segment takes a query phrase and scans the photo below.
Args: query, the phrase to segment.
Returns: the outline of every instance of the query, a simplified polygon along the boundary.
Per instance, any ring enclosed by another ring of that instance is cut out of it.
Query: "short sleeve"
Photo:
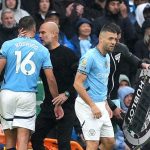
[[[84,55],[80,60],[79,67],[78,68],[78,72],[85,74],[88,74],[90,71],[92,66],[93,60],[93,59],[92,55]]]
[[[46,50],[45,56],[43,61],[43,65],[42,68],[45,69],[49,68],[53,68],[52,65],[50,58],[50,53],[47,51]]]

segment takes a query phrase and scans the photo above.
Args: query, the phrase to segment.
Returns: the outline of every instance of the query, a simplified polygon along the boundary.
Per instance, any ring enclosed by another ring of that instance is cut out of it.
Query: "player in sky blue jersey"
[[[0,97],[0,114],[2,126],[4,133],[6,137],[6,146],[7,150],[15,150],[16,142],[17,140],[18,150],[27,150],[27,147],[31,131],[34,131],[35,125],[35,116],[36,98],[35,94],[37,85],[37,81],[39,76],[40,70],[43,69],[46,76],[50,91],[53,97],[54,98],[58,96],[58,92],[57,85],[55,78],[53,74],[52,67],[48,50],[43,46],[35,40],[33,38],[35,34],[36,29],[35,28],[35,22],[31,16],[23,17],[19,22],[19,31],[25,31],[25,37],[19,37],[15,39],[5,42],[2,46],[0,54],[0,72],[5,68],[4,79],[2,85]],[[55,106],[54,112],[58,120],[63,117],[63,111],[61,106]]]
[[[117,32],[114,28],[115,24],[108,24],[103,27],[100,33],[99,37],[99,41],[98,45],[94,48],[90,50],[80,59],[80,63],[78,69],[75,80],[74,85],[75,88],[79,94],[78,98],[76,99],[75,108],[76,113],[81,123],[84,136],[87,145],[86,150],[97,150],[99,146],[99,143],[101,143],[101,149],[104,150],[111,150],[113,147],[115,142],[113,128],[110,119],[111,116],[112,118],[112,113],[109,107],[106,98],[107,100],[107,88],[108,78],[110,70],[110,58],[108,54],[110,52],[112,52],[116,44],[117,36]]]

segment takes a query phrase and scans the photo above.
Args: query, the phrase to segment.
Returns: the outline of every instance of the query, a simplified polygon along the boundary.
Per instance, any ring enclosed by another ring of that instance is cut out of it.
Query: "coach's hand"
[[[114,116],[118,119],[123,119],[121,115],[122,112],[125,112],[123,110],[117,107],[113,112],[113,116]]]
[[[64,114],[64,112],[61,106],[62,105],[55,105],[54,112],[57,120],[58,120],[62,118],[63,118]]]
[[[64,103],[68,98],[65,94],[66,93],[60,93],[62,94],[58,94],[60,95],[56,97],[52,100],[53,105],[60,105]]]
[[[99,108],[95,105],[95,104],[91,106],[91,110],[95,119],[99,119],[102,115],[102,114]]]

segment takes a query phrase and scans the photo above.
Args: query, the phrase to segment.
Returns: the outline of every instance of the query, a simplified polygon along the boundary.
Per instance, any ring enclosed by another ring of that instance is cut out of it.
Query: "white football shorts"
[[[75,104],[75,108],[76,114],[79,120],[82,127],[82,129],[85,140],[94,140],[99,141],[101,137],[107,137],[109,138],[114,137],[114,133],[112,125],[108,112],[105,107],[106,103],[105,101],[96,103],[96,104],[100,110],[102,114],[102,117],[98,119],[94,118],[93,114],[92,113],[91,108],[79,97],[77,97]]]
[[[32,92],[16,92],[8,90],[2,90],[0,93],[0,114],[1,122],[3,130],[7,129],[11,129],[19,127],[26,128],[32,131],[36,130],[35,129],[36,107],[36,94]]]

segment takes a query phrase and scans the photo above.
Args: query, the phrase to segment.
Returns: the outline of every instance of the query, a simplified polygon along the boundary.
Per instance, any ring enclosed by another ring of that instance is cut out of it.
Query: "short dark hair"
[[[119,26],[114,23],[108,23],[110,24],[105,24],[102,28],[100,32],[100,33],[103,32],[108,32],[117,33],[117,34],[121,33],[121,30]]]
[[[19,20],[18,28],[21,29],[27,30],[31,30],[36,24],[32,16],[26,16],[22,18]]]

